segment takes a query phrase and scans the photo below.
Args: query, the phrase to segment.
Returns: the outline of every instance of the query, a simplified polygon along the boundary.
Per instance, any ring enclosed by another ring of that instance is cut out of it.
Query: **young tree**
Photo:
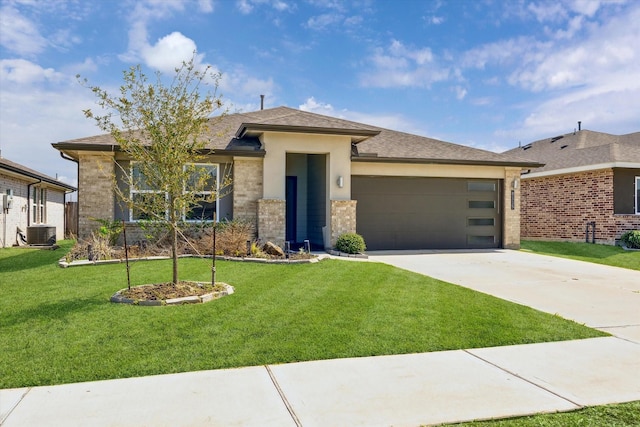
[[[121,170],[129,187],[148,190],[131,195],[115,186],[116,192],[129,209],[135,209],[138,217],[166,225],[171,234],[173,266],[173,283],[178,283],[178,236],[183,219],[197,204],[215,201],[216,193],[214,179],[207,168],[195,165],[212,151],[206,149],[207,139],[212,113],[221,110],[218,120],[226,113],[217,90],[221,74],[212,71],[210,67],[199,69],[193,55],[190,61],[181,63],[169,85],[163,82],[161,73],[157,72],[155,83],[150,81],[139,65],[123,72],[123,82],[117,94],[111,94],[97,86],[90,86],[85,79],[80,81],[96,95],[98,104],[106,113],[97,116],[91,109],[84,110],[85,117],[95,120],[102,130],[111,134],[122,151],[128,155],[134,166],[131,170]],[[205,86],[211,86],[202,95]]]

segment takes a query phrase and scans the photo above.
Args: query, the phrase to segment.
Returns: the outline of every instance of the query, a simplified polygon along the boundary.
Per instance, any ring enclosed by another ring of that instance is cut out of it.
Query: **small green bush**
[[[338,237],[336,244],[336,248],[338,251],[350,254],[356,254],[364,252],[366,250],[366,246],[363,238],[361,235],[354,233],[345,233]]]
[[[625,232],[622,236],[620,240],[625,246],[629,248],[640,249],[640,230],[633,230]]]

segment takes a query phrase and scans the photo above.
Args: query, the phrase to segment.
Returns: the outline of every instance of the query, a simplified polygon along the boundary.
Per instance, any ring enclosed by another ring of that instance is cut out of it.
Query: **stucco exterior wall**
[[[536,240],[575,241],[585,241],[587,222],[596,221],[596,243],[614,244],[624,231],[632,229],[640,229],[640,215],[614,215],[614,200],[613,169],[598,170],[559,175],[530,178],[522,177],[522,238]],[[588,237],[591,241],[591,232]]]

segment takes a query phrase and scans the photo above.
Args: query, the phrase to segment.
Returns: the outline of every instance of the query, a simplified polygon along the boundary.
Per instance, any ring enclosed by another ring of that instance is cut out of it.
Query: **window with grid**
[[[47,211],[46,207],[47,195],[47,189],[40,187],[36,187],[32,189],[31,199],[32,223],[35,224],[45,224],[47,221]]]
[[[219,168],[217,164],[190,164],[185,167],[192,169],[192,173],[186,183],[184,191],[188,192],[200,185],[203,190],[196,193],[201,200],[193,206],[189,212],[185,212],[182,219],[186,221],[213,221],[216,217],[218,198],[218,174]],[[167,194],[149,184],[143,173],[136,163],[132,161],[131,170],[131,183],[130,194],[133,205],[130,211],[130,220],[133,221],[157,219],[158,216],[167,216],[166,207]],[[136,209],[136,205],[142,203],[153,203],[159,206],[165,206],[164,212],[160,211],[155,215]]]

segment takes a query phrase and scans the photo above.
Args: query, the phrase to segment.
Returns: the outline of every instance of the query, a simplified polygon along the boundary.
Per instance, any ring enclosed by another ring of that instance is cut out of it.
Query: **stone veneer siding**
[[[521,220],[521,190],[522,186],[520,182],[520,169],[511,170],[507,169],[505,175],[503,197],[503,247],[506,249],[520,249]],[[514,209],[511,208],[511,191],[514,190]],[[513,182],[517,179],[519,183],[515,189],[513,186]]]
[[[356,233],[356,208],[357,200],[331,200],[331,227],[330,246],[332,249],[335,245],[339,236],[345,233]]]
[[[627,230],[640,229],[640,215],[614,215],[613,169],[604,169],[570,174],[534,178],[522,180],[522,238],[536,240],[579,241],[585,241],[585,233],[587,222],[596,221],[596,243],[613,244]],[[591,231],[588,236],[591,242]]]
[[[275,199],[261,199],[257,201],[258,211],[258,227],[257,231],[258,237],[263,243],[270,241],[275,244],[284,247],[286,235],[286,204],[285,200]]]
[[[258,200],[262,198],[263,192],[263,159],[253,159],[247,160],[235,158],[233,166],[233,193],[228,197],[233,197],[233,219],[246,221],[252,225],[254,236],[257,235],[257,231],[256,226],[258,222]]]
[[[114,166],[113,155],[104,153],[97,154],[91,153],[79,153],[78,200],[78,214],[79,218],[78,231],[78,236],[80,240],[88,239],[93,231],[101,225],[89,218],[114,219]]]

